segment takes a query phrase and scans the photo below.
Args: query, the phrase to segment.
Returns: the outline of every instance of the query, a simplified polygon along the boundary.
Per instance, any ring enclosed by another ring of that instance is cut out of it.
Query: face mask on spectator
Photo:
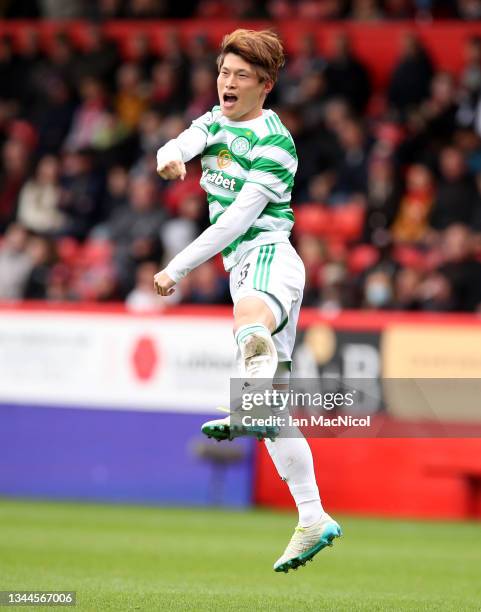
[[[366,289],[366,299],[369,305],[376,307],[382,307],[389,303],[392,295],[391,290],[389,286],[383,283],[379,282],[375,282],[368,285]]]

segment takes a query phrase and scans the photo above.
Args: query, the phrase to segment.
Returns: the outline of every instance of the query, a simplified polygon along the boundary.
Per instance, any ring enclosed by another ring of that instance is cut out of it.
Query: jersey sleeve
[[[192,122],[188,129],[180,133],[178,137],[169,141],[157,151],[157,169],[160,170],[168,163],[172,161],[180,161],[187,162],[204,151],[209,133],[209,126],[214,122],[217,106]]]
[[[177,255],[173,259],[164,270],[176,283],[193,269],[223,250],[237,238],[247,231],[261,213],[270,199],[254,185],[244,185],[236,199],[220,217],[195,240]]]
[[[298,163],[295,147],[291,137],[277,134],[266,137],[259,141],[254,148],[251,167],[246,182],[254,184],[261,191],[272,200],[276,202],[289,199],[293,186]]]

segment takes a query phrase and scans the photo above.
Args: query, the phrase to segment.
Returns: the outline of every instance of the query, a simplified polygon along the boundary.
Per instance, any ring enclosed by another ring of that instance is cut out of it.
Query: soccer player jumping
[[[202,166],[201,186],[207,193],[211,225],[154,277],[154,287],[160,295],[167,296],[174,292],[174,285],[193,269],[221,251],[226,270],[230,272],[230,290],[234,305],[234,331],[238,349],[238,361],[243,377],[288,381],[297,325],[305,280],[304,264],[288,240],[295,219],[289,203],[298,161],[293,139],[275,112],[263,108],[266,97],[273,87],[284,61],[282,43],[274,32],[239,29],[224,37],[217,62],[219,73],[217,84],[220,105],[193,121],[190,127],[160,148],[157,154],[157,171],[163,179],[184,179],[186,172],[185,163],[200,153]],[[299,433],[298,437],[265,438],[265,444],[280,476],[287,484],[298,508],[299,523],[283,554],[274,565],[274,570],[286,572],[304,564],[342,533],[339,525],[323,510],[315,477],[312,454],[306,439]],[[253,432],[230,429],[230,417],[205,423],[201,431],[220,440]]]

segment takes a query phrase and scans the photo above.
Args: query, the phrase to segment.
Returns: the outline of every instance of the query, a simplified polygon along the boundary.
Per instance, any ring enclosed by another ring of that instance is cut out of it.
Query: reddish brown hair
[[[243,29],[238,29],[233,32],[225,36],[221,44],[220,53],[217,59],[217,65],[220,72],[225,57],[229,52],[238,55],[248,63],[254,66],[261,81],[270,81],[274,83],[277,79],[279,70],[285,63],[285,59],[283,47],[281,40],[275,32],[268,30],[259,31]]]

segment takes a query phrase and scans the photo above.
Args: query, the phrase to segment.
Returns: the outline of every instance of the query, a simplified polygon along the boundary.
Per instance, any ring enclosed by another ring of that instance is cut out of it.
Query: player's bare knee
[[[276,323],[275,316],[265,302],[258,298],[254,297],[245,297],[236,304],[234,315],[234,333],[242,326],[252,324],[259,324],[265,326],[272,333],[276,328]]]

